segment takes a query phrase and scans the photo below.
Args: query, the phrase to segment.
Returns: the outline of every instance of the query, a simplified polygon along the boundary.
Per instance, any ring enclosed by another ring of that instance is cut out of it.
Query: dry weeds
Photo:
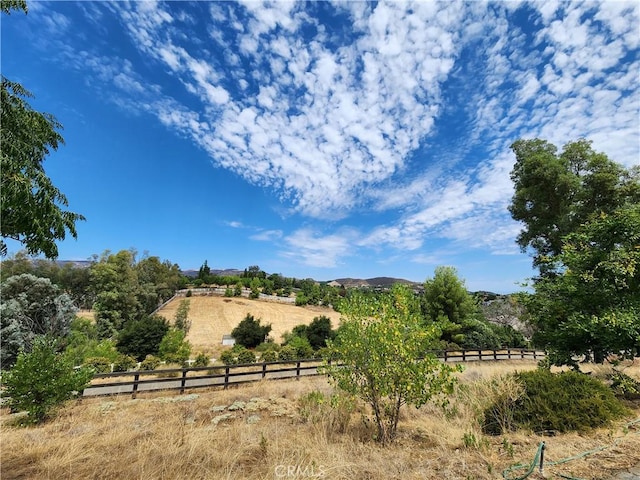
[[[469,364],[461,378],[465,388],[453,397],[448,414],[436,407],[408,408],[403,411],[397,442],[384,449],[371,440],[372,431],[362,420],[363,407],[352,415],[352,420],[345,433],[332,432],[321,420],[304,424],[298,413],[298,399],[312,391],[320,391],[329,396],[333,390],[324,377],[253,384],[227,390],[197,391],[182,396],[169,393],[141,395],[137,401],[124,397],[86,399],[67,405],[54,420],[38,427],[20,428],[11,425],[11,418],[5,410],[2,414],[2,444],[0,473],[2,479],[270,479],[315,478],[338,479],[498,479],[505,468],[517,463],[531,461],[540,442],[546,441],[546,459],[558,460],[604,445],[612,447],[579,460],[545,470],[550,474],[563,474],[586,479],[605,479],[640,462],[640,425],[624,428],[624,422],[584,435],[573,434],[543,437],[527,432],[520,432],[500,437],[483,437],[476,422],[478,411],[491,395],[490,381],[516,369],[535,368],[529,361]],[[640,377],[640,367],[636,365],[625,372]],[[635,417],[640,417],[640,405],[635,405]],[[237,409],[228,409],[235,402]]]

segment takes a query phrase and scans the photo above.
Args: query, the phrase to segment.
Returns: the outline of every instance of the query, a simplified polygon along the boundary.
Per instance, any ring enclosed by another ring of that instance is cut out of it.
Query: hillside
[[[333,281],[347,288],[356,287],[379,287],[388,288],[397,283],[405,284],[416,287],[422,286],[422,283],[414,282],[408,280],[390,277],[375,277],[367,279],[343,278],[336,279]]]
[[[193,323],[186,339],[192,344],[194,352],[218,353],[221,348],[222,336],[230,333],[247,314],[251,314],[257,319],[261,319],[263,324],[272,324],[272,330],[270,335],[277,343],[282,341],[282,334],[300,324],[309,324],[315,317],[323,315],[331,319],[333,328],[337,328],[339,324],[340,314],[326,307],[305,307],[261,301],[235,297],[231,298],[216,296],[192,296],[190,300],[189,320]],[[185,298],[176,298],[157,312],[171,321],[174,317],[179,303]]]

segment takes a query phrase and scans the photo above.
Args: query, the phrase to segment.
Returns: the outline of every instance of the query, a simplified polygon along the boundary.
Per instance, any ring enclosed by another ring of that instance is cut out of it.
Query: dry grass
[[[230,333],[247,314],[251,314],[257,319],[261,319],[261,324],[272,324],[272,329],[270,336],[277,342],[281,342],[283,333],[300,324],[309,324],[316,317],[322,315],[331,318],[333,327],[337,328],[339,324],[340,314],[331,309],[322,307],[300,307],[292,305],[233,297],[229,298],[217,296],[192,296],[190,300],[190,308],[188,316],[192,323],[187,339],[192,344],[194,353],[200,351],[211,354],[218,354],[221,349],[222,336]],[[161,309],[158,313],[171,321],[175,318],[175,314],[179,304],[185,298],[177,298]]]
[[[298,413],[298,399],[312,391],[333,392],[332,388],[323,377],[253,384],[222,391],[197,392],[193,395],[147,394],[134,401],[126,397],[87,399],[66,406],[55,420],[38,427],[20,428],[12,426],[6,410],[2,415],[2,445],[0,474],[2,479],[244,479],[248,480],[286,478],[371,479],[498,479],[505,468],[519,462],[530,462],[541,440],[547,441],[547,460],[558,460],[604,445],[615,445],[608,449],[577,461],[546,469],[549,474],[563,474],[586,479],[605,479],[640,462],[640,425],[624,430],[623,423],[585,435],[571,434],[545,438],[524,431],[501,437],[485,437],[480,433],[476,420],[478,410],[490,397],[489,379],[517,369],[534,368],[533,362],[487,362],[469,365],[461,377],[465,388],[452,398],[452,411],[447,415],[437,407],[406,408],[401,419],[398,441],[384,449],[371,440],[371,432],[356,411],[345,433],[332,432],[321,418],[304,423]],[[214,407],[228,406],[237,401],[249,402],[244,410],[220,411]],[[640,368],[637,364],[625,372],[640,377]],[[215,417],[228,413],[235,417],[216,423]],[[635,416],[640,418],[640,405],[635,405]]]

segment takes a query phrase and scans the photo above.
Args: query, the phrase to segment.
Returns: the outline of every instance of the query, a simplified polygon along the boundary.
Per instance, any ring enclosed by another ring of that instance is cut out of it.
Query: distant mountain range
[[[334,279],[334,282],[348,288],[349,287],[382,287],[387,288],[397,283],[409,285],[415,287],[422,286],[422,283],[391,277],[375,277],[373,278],[365,279],[343,278]]]

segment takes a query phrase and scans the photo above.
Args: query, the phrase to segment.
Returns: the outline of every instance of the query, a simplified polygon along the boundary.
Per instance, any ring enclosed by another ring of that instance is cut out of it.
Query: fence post
[[[265,362],[263,362],[262,371],[262,378],[264,379],[266,377],[266,373],[267,363]]]
[[[183,368],[182,373],[181,383],[180,394],[183,394],[185,390],[186,381],[187,369],[185,368]]]
[[[224,390],[228,388],[229,378],[229,368],[231,368],[227,365],[225,368],[224,386]]]
[[[493,351],[494,361],[497,361],[497,350],[494,349]]]
[[[521,348],[520,351],[521,355],[521,359],[524,359],[525,357],[524,348]]]
[[[445,348],[444,353],[444,360],[446,364],[447,361],[447,356],[448,352]]]
[[[533,353],[533,357],[535,361],[537,358],[537,352],[534,348]]]
[[[296,370],[296,380],[299,380],[300,378],[300,364],[301,364],[300,360],[297,361]]]
[[[507,349],[508,355],[508,360],[512,359],[511,358],[511,349],[509,348]]]
[[[138,388],[139,377],[139,373],[137,371],[134,376],[134,382],[132,392],[132,399],[136,399]]]
[[[482,351],[480,348],[478,351],[478,360],[481,361],[482,361]]]

